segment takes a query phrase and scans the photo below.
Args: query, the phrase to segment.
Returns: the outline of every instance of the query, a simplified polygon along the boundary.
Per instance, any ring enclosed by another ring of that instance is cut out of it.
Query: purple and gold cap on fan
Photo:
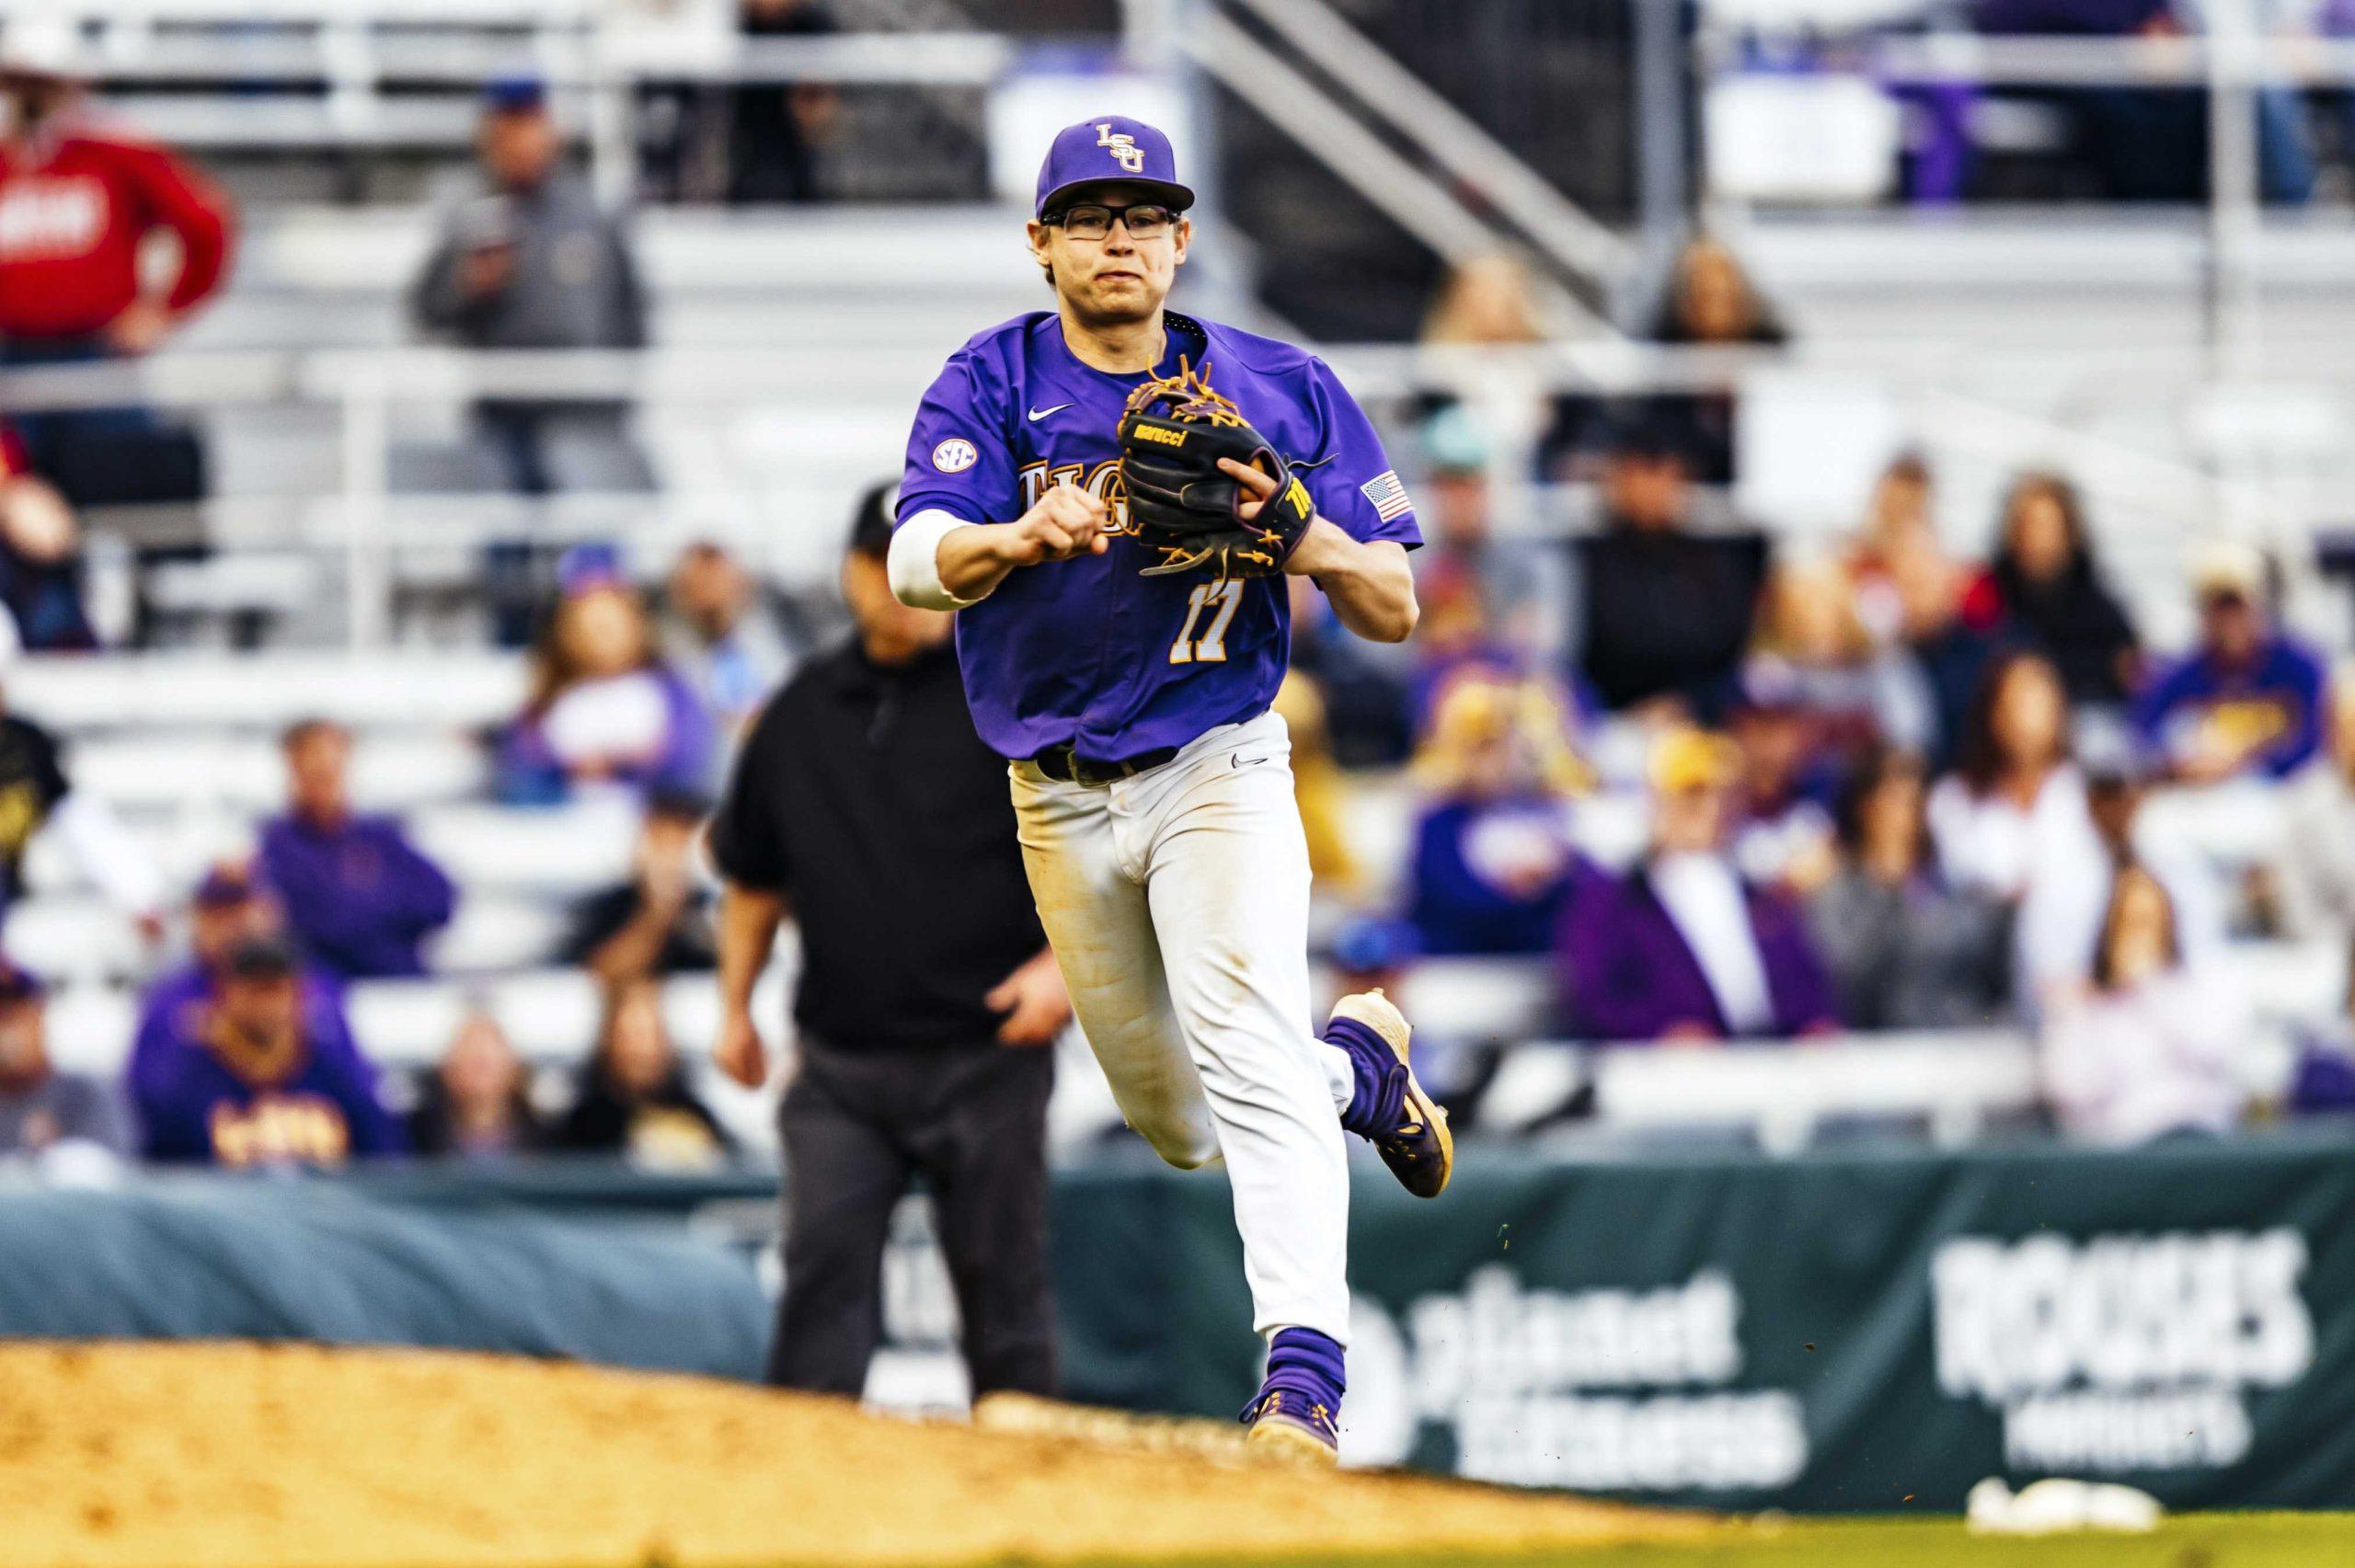
[[[1039,175],[1035,216],[1043,218],[1074,190],[1095,184],[1116,183],[1146,188],[1175,210],[1182,211],[1191,206],[1195,193],[1177,179],[1174,155],[1168,137],[1156,128],[1126,117],[1106,116],[1065,128],[1054,137]]]

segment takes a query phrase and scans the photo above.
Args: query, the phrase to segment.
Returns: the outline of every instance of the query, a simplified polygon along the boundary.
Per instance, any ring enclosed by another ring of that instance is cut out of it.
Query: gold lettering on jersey
[[[1125,495],[1120,475],[1118,460],[1107,460],[1091,468],[1082,464],[1051,465],[1042,460],[1026,464],[1019,470],[1021,509],[1026,512],[1040,502],[1047,489],[1058,484],[1070,483],[1106,503],[1112,516],[1104,532],[1107,536],[1118,536],[1130,532]]]
[[[207,1121],[216,1158],[221,1165],[235,1168],[270,1163],[341,1164],[350,1151],[350,1127],[340,1107],[329,1099],[306,1093],[260,1095],[245,1107],[224,1100],[213,1107]]]
[[[1140,174],[1144,170],[1145,151],[1137,146],[1130,133],[1112,132],[1110,122],[1098,122],[1096,127],[1099,132],[1097,145],[1108,149],[1122,169],[1131,174]]]

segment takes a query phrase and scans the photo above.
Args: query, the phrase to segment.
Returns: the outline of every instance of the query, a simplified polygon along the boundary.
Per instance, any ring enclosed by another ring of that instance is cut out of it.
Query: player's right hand
[[[1067,482],[1048,488],[1039,502],[1019,519],[1005,526],[1008,532],[999,543],[1000,558],[1010,566],[1026,566],[1073,558],[1082,555],[1103,554],[1109,544],[1104,531],[1110,522],[1110,509],[1104,500]]]
[[[729,1078],[748,1088],[759,1089],[765,1081],[768,1065],[767,1048],[748,1012],[723,1010],[712,1053],[715,1065]]]

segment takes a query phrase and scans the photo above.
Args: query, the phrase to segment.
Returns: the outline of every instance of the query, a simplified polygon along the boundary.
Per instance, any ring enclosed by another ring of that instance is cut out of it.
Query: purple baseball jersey
[[[212,1044],[211,1005],[204,990],[178,987],[165,998],[169,1009],[153,1016],[154,1035],[143,1030],[131,1077],[132,1097],[144,1132],[144,1154],[155,1161],[210,1162],[231,1167],[285,1164],[337,1165],[352,1157],[402,1153],[405,1136],[378,1096],[375,1070],[350,1037],[334,990],[308,979],[304,983],[303,1047],[289,1061],[267,1069],[236,1063]]]
[[[1147,376],[1109,374],[1083,364],[1066,347],[1056,314],[1037,311],[978,334],[952,356],[924,398],[911,435],[897,514],[900,522],[934,509],[979,524],[1016,521],[1054,483],[1072,482],[1111,504],[1113,538],[1107,553],[1016,570],[987,598],[958,613],[957,646],[971,713],[981,738],[1001,755],[1017,760],[1068,742],[1087,759],[1110,762],[1187,743],[1213,727],[1251,718],[1269,707],[1289,663],[1289,601],[1283,576],[1217,581],[1210,575],[1143,578],[1139,569],[1158,558],[1127,534],[1116,429],[1127,396]],[[1409,501],[1369,421],[1328,367],[1309,352],[1266,338],[1168,313],[1168,355],[1155,373],[1175,373],[1182,355],[1295,467],[1321,515],[1358,539],[1421,543]]]

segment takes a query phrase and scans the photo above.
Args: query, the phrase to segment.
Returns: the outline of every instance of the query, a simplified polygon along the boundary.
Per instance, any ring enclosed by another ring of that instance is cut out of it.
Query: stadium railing
[[[2209,97],[2206,158],[2209,342],[2221,371],[2246,374],[2257,366],[2256,275],[2268,224],[2260,194],[2257,95],[2267,88],[2355,86],[2355,40],[2269,32],[2270,15],[2254,0],[2213,0],[2197,9],[2204,31],[2178,37],[2006,37],[1963,31],[1898,6],[1775,6],[1738,2],[1707,6],[1694,39],[1694,73],[1703,91],[1743,76],[1752,46],[1763,40],[1783,52],[1760,75],[1862,82],[1881,89],[1914,86],[2193,88]],[[1716,192],[1719,212],[1746,205],[1738,193]],[[1794,73],[1794,57],[1809,63]]]
[[[527,70],[546,82],[558,124],[587,148],[597,189],[617,199],[636,186],[640,99],[649,86],[783,85],[806,82],[915,89],[984,88],[1005,75],[1015,53],[1007,38],[989,31],[905,31],[799,38],[748,38],[734,29],[732,9],[682,7],[674,14],[632,13],[580,0],[525,6],[497,0],[281,0],[233,5],[222,0],[0,0],[0,22],[17,17],[75,29],[74,65],[105,90],[109,109],[168,142],[198,149],[359,153],[415,150],[457,153],[471,144],[480,84],[501,74]]]

